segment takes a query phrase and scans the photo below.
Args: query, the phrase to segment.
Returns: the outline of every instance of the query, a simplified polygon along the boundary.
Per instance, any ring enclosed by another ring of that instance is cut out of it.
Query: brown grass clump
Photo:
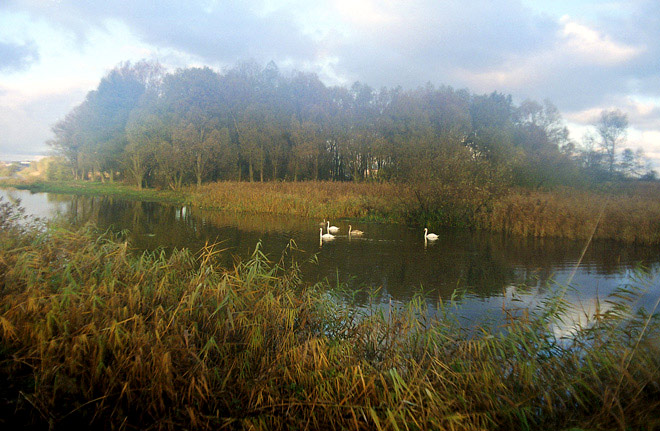
[[[282,214],[316,218],[386,218],[399,213],[398,206],[402,203],[401,188],[393,183],[364,183],[311,181],[307,182],[276,182],[258,183],[236,182],[227,181],[207,184],[199,188],[190,188],[192,204],[203,207],[237,212]]]
[[[437,183],[365,183],[320,181],[251,183],[227,181],[206,184],[199,188],[189,187],[179,191],[147,189],[141,190],[116,183],[96,183],[80,182],[13,184],[30,190],[80,194],[109,195],[133,199],[189,204],[209,209],[241,213],[291,215],[319,219],[347,218],[404,223],[418,226],[480,229],[509,234],[542,237],[550,236],[579,239],[589,238],[597,221],[601,220],[594,238],[649,244],[660,244],[660,184],[637,182],[617,185],[602,191],[570,188],[559,188],[551,190],[508,189],[501,187],[486,188],[477,186]]]
[[[653,184],[628,185],[604,192],[563,188],[550,191],[533,191],[525,189],[510,189],[495,197],[483,192],[465,193],[455,187],[427,184],[312,182],[291,183],[284,182],[254,183],[221,182],[206,185],[199,189],[190,189],[192,203],[204,207],[237,212],[284,214],[316,218],[367,218],[441,227],[461,227],[476,228],[516,235],[543,237],[551,236],[578,239],[589,238],[598,221],[595,238],[647,244],[660,244],[660,187]]]
[[[60,429],[79,425],[105,429],[374,429],[391,430],[558,429],[576,427],[595,429],[651,429],[660,426],[660,385],[659,324],[653,315],[630,312],[626,305],[636,293],[628,287],[618,293],[619,301],[597,315],[571,338],[560,341],[554,330],[566,307],[561,293],[524,319],[512,319],[506,327],[462,328],[450,313],[429,317],[423,299],[416,299],[403,308],[358,310],[335,299],[325,285],[303,285],[298,269],[289,256],[273,265],[256,249],[252,258],[229,269],[216,268],[214,256],[220,251],[209,245],[196,256],[185,250],[166,255],[157,253],[131,254],[126,243],[88,228],[79,231],[57,228],[31,235],[2,227],[0,234],[0,371],[6,383],[0,391],[0,425]]]
[[[481,215],[480,226],[486,229],[513,234],[541,237],[551,236],[580,239],[587,239],[598,223],[594,238],[607,239],[644,244],[660,244],[660,191],[656,187],[651,194],[649,188],[643,188],[637,193],[623,193],[583,191],[572,189],[563,189],[552,191],[533,191],[519,190],[509,193],[493,203],[490,212]]]

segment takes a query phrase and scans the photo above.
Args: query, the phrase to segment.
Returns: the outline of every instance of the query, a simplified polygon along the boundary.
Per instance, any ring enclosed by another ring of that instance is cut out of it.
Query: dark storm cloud
[[[33,43],[17,44],[0,42],[0,72],[6,72],[19,71],[25,69],[38,60],[39,57],[37,48]]]

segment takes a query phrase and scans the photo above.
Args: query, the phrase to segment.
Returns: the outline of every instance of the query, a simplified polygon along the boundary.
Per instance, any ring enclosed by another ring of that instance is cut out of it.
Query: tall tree
[[[631,148],[627,148],[622,151],[621,158],[618,168],[622,175],[628,178],[640,178],[646,174],[650,170],[648,166],[648,161],[642,148],[638,148],[635,152]]]
[[[550,102],[546,100],[542,104],[534,101],[526,100],[514,112],[515,125],[514,138],[515,145],[522,149],[513,167],[513,173],[518,184],[534,187],[539,187],[543,185],[556,185],[567,180],[574,181],[579,177],[577,164],[566,154],[570,144],[568,129],[564,124],[557,108]]]
[[[628,122],[627,115],[617,109],[615,110],[602,111],[598,120],[595,125],[598,134],[600,138],[600,146],[605,150],[607,165],[607,169],[610,175],[614,173],[616,162],[617,149],[625,143],[627,132]]]
[[[118,170],[123,151],[127,143],[125,130],[131,111],[136,108],[147,88],[158,85],[163,69],[159,64],[142,61],[134,64],[129,62],[121,64],[109,72],[101,81],[96,89],[88,93],[84,101],[62,121],[56,124],[53,129],[55,137],[50,143],[56,152],[67,158],[71,164],[76,166],[82,177],[86,177],[86,172],[96,170],[103,181],[106,172],[112,180],[114,172]]]
[[[210,68],[206,67],[179,70],[165,78],[160,91],[159,103],[160,107],[158,111],[165,115],[165,122],[174,128],[172,135],[172,142],[174,153],[178,153],[178,165],[185,170],[194,172],[195,181],[199,187],[210,169],[214,155],[220,142],[218,133],[226,122],[225,99],[222,89],[219,75]]]
[[[127,125],[127,138],[128,144],[125,149],[124,156],[124,164],[128,173],[139,190],[145,185],[147,177],[156,166],[156,160],[155,156],[157,151],[162,148],[162,144],[169,141],[169,137],[160,117],[147,111],[137,111],[132,116]]]

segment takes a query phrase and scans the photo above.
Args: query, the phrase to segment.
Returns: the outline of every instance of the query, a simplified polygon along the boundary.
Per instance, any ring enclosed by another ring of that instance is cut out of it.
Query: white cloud
[[[82,42],[75,32],[63,30],[47,19],[35,19],[23,13],[0,13],[0,24],[6,39],[19,40],[26,35],[30,36],[39,50],[39,61],[33,63],[25,70],[0,72],[0,128],[3,132],[0,136],[0,152],[13,153],[20,149],[41,152],[45,149],[45,141],[51,137],[50,128],[55,122],[62,118],[76,105],[82,102],[86,93],[97,86],[101,77],[119,63],[125,61],[135,61],[145,58],[161,60],[166,66],[181,67],[195,62],[194,57],[169,48],[153,47],[139,41],[123,23],[115,20],[106,20],[102,26],[89,31]]]
[[[582,125],[589,125],[595,123],[598,119],[601,112],[604,108],[602,107],[592,107],[582,110],[578,111],[568,112],[564,114],[564,118],[568,121]]]
[[[631,125],[643,131],[654,130],[660,130],[660,98],[655,98],[641,97],[637,95],[621,95],[623,96],[612,97],[605,103],[600,105],[577,111],[566,112],[564,116],[567,120],[584,125],[591,124],[597,121],[602,110],[610,110],[619,109],[627,115]]]
[[[627,144],[626,142],[625,148],[629,148],[635,150],[642,148],[648,158],[652,160],[656,168],[660,168],[660,130],[641,131],[634,129],[629,132]]]
[[[560,21],[563,26],[562,31],[562,49],[573,55],[577,61],[587,61],[596,65],[614,65],[626,62],[641,54],[645,50],[640,47],[626,45],[612,40],[612,38],[576,21],[568,16],[563,16]]]
[[[620,109],[628,115],[630,125],[626,140],[622,146],[621,150],[628,148],[634,150],[643,149],[647,158],[651,159],[653,166],[660,169],[660,102],[647,100],[640,101],[632,97],[618,99],[618,103],[607,106],[591,108],[566,114],[565,117],[568,121],[568,126],[571,137],[578,142],[582,141],[583,137],[590,133],[596,133],[593,125],[597,122],[602,109]]]
[[[398,16],[391,8],[397,4],[390,1],[358,0],[333,0],[332,3],[342,19],[355,25],[364,26],[369,26],[390,25],[398,21]]]

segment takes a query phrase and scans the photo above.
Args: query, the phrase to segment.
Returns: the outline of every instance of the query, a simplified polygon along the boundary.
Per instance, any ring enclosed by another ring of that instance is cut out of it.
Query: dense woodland
[[[510,96],[495,92],[479,96],[467,90],[429,84],[415,89],[383,88],[377,90],[358,81],[349,87],[327,87],[315,74],[298,72],[285,75],[271,62],[264,68],[253,62],[243,63],[219,73],[209,68],[187,68],[168,73],[156,63],[122,64],[108,73],[79,106],[53,127],[54,139],[49,143],[65,162],[66,169],[51,173],[51,180],[65,176],[106,181],[124,180],[138,186],[179,188],[184,185],[223,180],[254,181],[290,180],[379,181],[432,182],[477,188],[516,185],[535,188],[563,184],[584,184],[613,179],[654,178],[654,172],[647,168],[642,151],[620,150],[625,140],[627,117],[619,111],[604,111],[590,136],[579,145],[572,141],[557,109],[551,102],[525,101],[516,106]]]

